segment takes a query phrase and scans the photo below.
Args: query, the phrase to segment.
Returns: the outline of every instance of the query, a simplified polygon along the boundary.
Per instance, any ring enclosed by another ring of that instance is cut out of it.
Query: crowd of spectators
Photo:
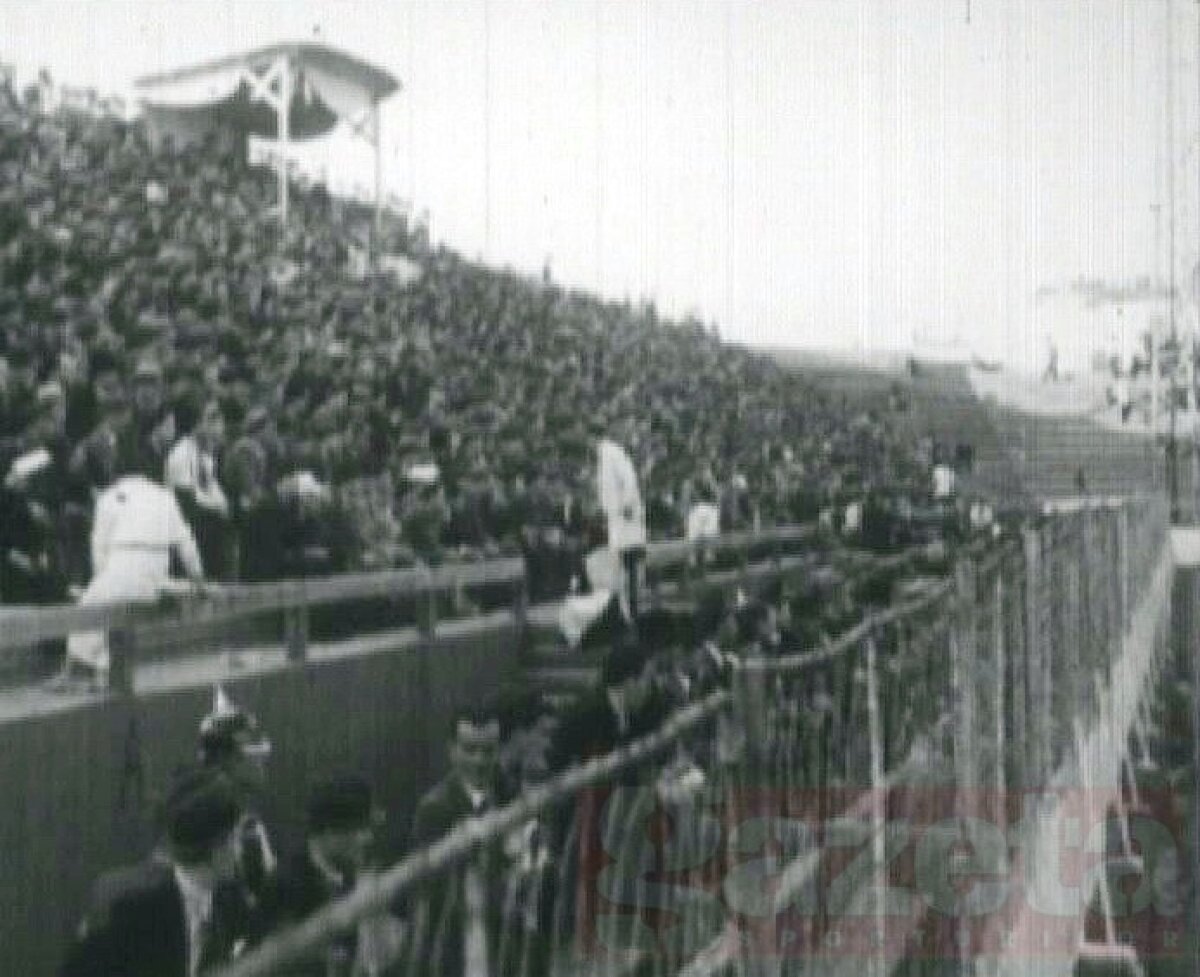
[[[650,303],[608,302],[538,279],[486,267],[429,244],[425,231],[389,214],[377,245],[410,261],[414,275],[364,273],[362,259],[372,234],[369,212],[310,184],[294,185],[288,227],[279,227],[274,174],[249,166],[234,139],[213,139],[185,150],[150,141],[142,123],[54,105],[47,84],[20,90],[0,80],[0,470],[5,471],[1,598],[7,603],[54,599],[87,582],[87,524],[94,494],[118,472],[139,471],[190,491],[189,512],[210,576],[248,580],[501,554],[530,556],[588,544],[596,529],[588,434],[598,426],[626,447],[639,469],[651,538],[681,535],[694,502],[718,505],[723,530],[806,520],[884,487],[927,493],[928,470],[912,438],[901,436],[895,395],[855,403],[820,389],[763,356],[730,346],[699,321],[662,322]]]

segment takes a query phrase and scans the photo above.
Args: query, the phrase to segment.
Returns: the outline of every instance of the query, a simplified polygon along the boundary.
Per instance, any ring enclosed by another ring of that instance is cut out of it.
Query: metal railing
[[[1167,519],[1162,503],[1134,501],[1083,506],[1024,530],[1020,539],[960,554],[952,575],[915,599],[872,613],[831,645],[808,653],[769,658],[750,645],[727,655],[715,686],[693,671],[692,700],[653,733],[520,792],[508,806],[462,823],[439,841],[360,883],[354,893],[268,940],[219,977],[262,977],[326,952],[334,936],[358,929],[358,972],[521,977],[585,972],[709,975],[721,973],[887,973],[911,953],[957,960],[971,953],[972,921],[953,892],[916,902],[900,887],[879,884],[896,855],[892,825],[949,812],[960,826],[986,816],[1002,832],[1009,828],[1005,792],[1046,786],[1093,704],[1085,689],[1106,681],[1139,600],[1160,566]],[[387,917],[400,928],[396,940],[372,939],[369,922]],[[913,951],[915,935],[931,923],[935,935]]]

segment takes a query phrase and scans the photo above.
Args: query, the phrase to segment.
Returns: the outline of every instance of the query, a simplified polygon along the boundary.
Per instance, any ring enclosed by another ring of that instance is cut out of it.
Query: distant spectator
[[[225,423],[222,405],[215,399],[209,399],[198,412],[195,400],[187,401],[176,408],[175,417],[183,436],[176,442],[166,459],[165,482],[177,495],[182,510],[195,535],[207,576],[221,581],[230,577],[230,507],[218,476],[216,456],[225,438]]]
[[[79,602],[84,605],[120,601],[145,601],[157,598],[170,579],[171,552],[176,552],[187,575],[196,582],[204,577],[196,542],[171,492],[141,475],[128,475],[119,480],[98,497],[92,536],[92,557],[93,577]],[[110,660],[107,637],[103,632],[72,633],[68,642],[67,669],[61,679],[69,681],[71,668],[82,668],[98,688],[107,688]]]
[[[413,913],[410,946],[412,973],[462,977],[490,970],[488,960],[495,960],[500,922],[498,893],[501,883],[502,853],[499,846],[489,846],[460,868],[426,883],[417,895]],[[500,739],[498,719],[489,712],[466,710],[456,715],[450,748],[451,772],[419,800],[414,820],[411,845],[415,851],[438,840],[467,818],[478,816],[497,805],[497,764]]]

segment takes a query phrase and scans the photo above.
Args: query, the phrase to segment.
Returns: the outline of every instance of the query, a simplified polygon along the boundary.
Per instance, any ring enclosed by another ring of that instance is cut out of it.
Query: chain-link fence
[[[988,839],[1010,837],[1019,814],[1010,799],[1049,784],[1082,727],[1099,715],[1096,688],[1106,688],[1135,607],[1159,567],[1165,543],[1166,511],[1156,501],[1129,501],[1052,515],[1017,538],[960,554],[951,576],[864,620],[834,643],[802,654],[772,657],[753,646],[722,659],[709,684],[693,683],[690,702],[651,733],[542,783],[526,784],[512,804],[463,821],[444,837],[385,871],[362,880],[353,893],[276,936],[225,971],[221,977],[295,973],[542,977],[550,974],[891,973],[903,960],[909,973],[979,952],[979,940],[1000,927],[1001,907],[987,913],[987,885],[956,887],[954,872],[987,876],[1004,856]]]

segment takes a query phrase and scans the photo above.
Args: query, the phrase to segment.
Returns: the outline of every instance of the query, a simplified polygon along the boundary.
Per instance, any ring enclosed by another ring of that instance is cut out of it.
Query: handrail
[[[483,561],[295,579],[266,583],[206,587],[196,593],[184,588],[168,591],[162,599],[142,602],[116,601],[84,606],[68,605],[0,607],[0,653],[24,649],[39,641],[58,639],[79,631],[121,629],[149,623],[226,622],[257,614],[374,597],[414,597],[466,587],[494,585],[517,586],[526,583],[526,570],[523,559],[514,557]],[[701,547],[711,551],[747,549],[757,546],[803,542],[812,537],[812,526],[780,526],[756,532],[733,533],[700,543],[674,539],[648,544],[646,565],[655,568],[677,564]]]
[[[63,637],[77,631],[103,630],[161,621],[221,623],[260,613],[380,596],[410,597],[449,590],[460,586],[515,585],[524,581],[524,562],[516,557],[477,563],[454,564],[446,566],[345,574],[265,583],[208,587],[199,593],[179,592],[174,599],[138,603],[118,601],[85,606],[63,605],[0,610],[0,652],[28,647],[32,642]]]

